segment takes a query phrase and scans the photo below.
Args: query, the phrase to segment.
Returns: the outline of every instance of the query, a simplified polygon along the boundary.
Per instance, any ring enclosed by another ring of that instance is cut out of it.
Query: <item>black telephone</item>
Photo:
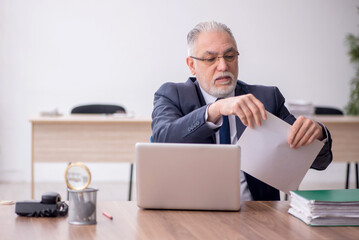
[[[50,217],[65,216],[68,211],[68,205],[64,202],[62,202],[60,194],[53,192],[47,192],[42,195],[41,201],[28,201],[16,202],[15,207],[15,213],[20,216],[37,217]]]

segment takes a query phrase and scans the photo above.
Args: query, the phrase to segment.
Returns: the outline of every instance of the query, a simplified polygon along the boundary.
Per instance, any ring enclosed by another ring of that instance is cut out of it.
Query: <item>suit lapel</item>
[[[207,105],[206,104],[206,103],[203,96],[201,91],[197,80],[195,80],[194,83],[196,88],[197,94],[199,98],[201,106]]]
[[[247,126],[244,126],[240,119],[236,116],[235,118],[236,120],[237,134],[237,138],[238,140],[244,131],[246,127]],[[246,89],[244,85],[241,85],[237,80],[237,85],[235,89],[235,96],[239,96],[242,95],[247,94]]]
[[[194,84],[196,88],[197,94],[199,98],[201,106],[205,106],[206,104],[206,103],[202,94],[197,80],[196,81],[195,79]],[[216,133],[212,134],[212,139],[213,143],[216,143],[216,138],[215,134]],[[193,81],[192,78],[191,80]]]

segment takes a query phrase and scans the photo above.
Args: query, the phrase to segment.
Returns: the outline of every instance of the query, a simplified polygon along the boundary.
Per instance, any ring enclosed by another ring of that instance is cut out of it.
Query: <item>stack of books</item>
[[[296,117],[302,116],[306,116],[309,117],[313,115],[315,111],[315,106],[310,102],[303,100],[293,100],[288,102],[288,108],[291,113]]]
[[[311,226],[359,226],[359,189],[345,189],[341,190],[306,190],[290,191],[291,200],[290,201],[290,208],[288,212],[301,220],[305,223]]]

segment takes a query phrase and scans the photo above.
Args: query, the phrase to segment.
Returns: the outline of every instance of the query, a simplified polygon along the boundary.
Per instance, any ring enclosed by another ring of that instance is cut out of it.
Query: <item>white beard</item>
[[[210,84],[210,86],[208,86],[208,93],[213,96],[217,98],[223,98],[227,96],[232,92],[234,91],[237,82],[232,73],[228,72],[222,72],[224,73],[219,73],[214,76]],[[226,83],[222,85],[227,85],[227,87],[221,88],[219,88],[215,87],[215,80],[220,77],[224,77],[223,76],[229,77],[231,78],[231,82],[229,86],[227,83]]]

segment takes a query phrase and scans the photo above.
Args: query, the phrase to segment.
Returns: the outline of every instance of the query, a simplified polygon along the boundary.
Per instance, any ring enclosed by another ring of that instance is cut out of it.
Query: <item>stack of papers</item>
[[[318,190],[296,191],[290,191],[291,199],[290,208],[288,212],[301,220],[305,223],[311,226],[359,226],[359,189],[345,189],[341,190]]]
[[[294,100],[288,102],[288,108],[291,113],[296,117],[302,116],[306,116],[309,117],[313,115],[315,111],[315,106],[310,102],[302,100]]]

